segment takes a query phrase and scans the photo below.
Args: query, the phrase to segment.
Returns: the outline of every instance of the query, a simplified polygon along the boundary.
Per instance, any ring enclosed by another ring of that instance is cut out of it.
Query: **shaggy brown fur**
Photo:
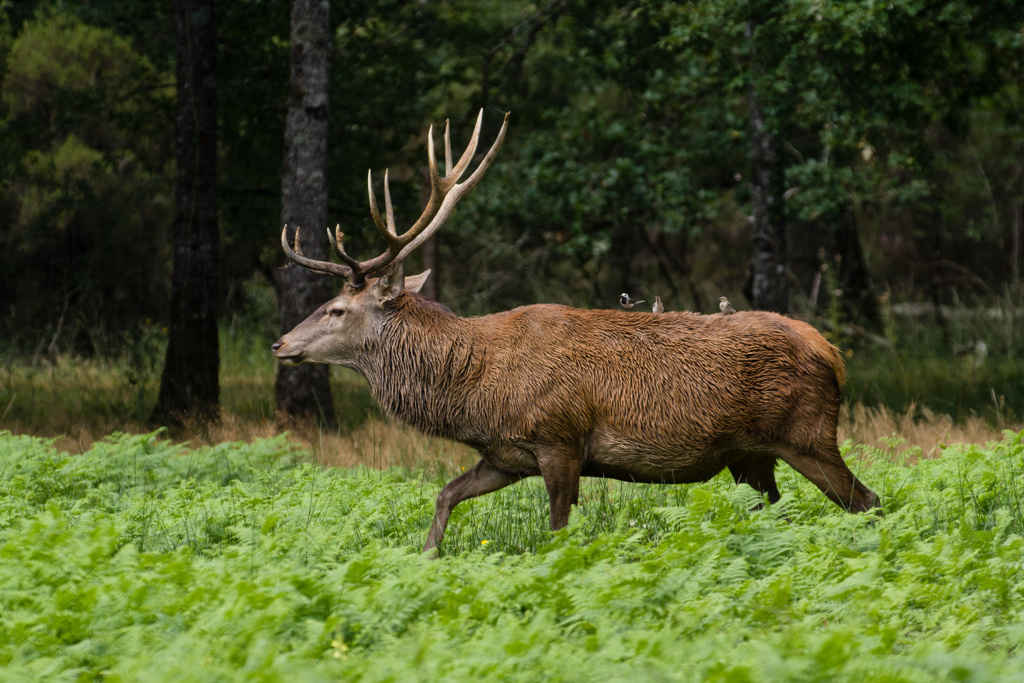
[[[727,467],[737,482],[747,483],[774,501],[780,499],[773,468],[780,458],[814,483],[834,502],[853,512],[877,506],[879,498],[856,479],[841,457],[835,440],[844,363],[838,351],[808,324],[771,313],[755,311],[706,316],[690,313],[637,314],[613,310],[584,310],[555,305],[533,305],[479,318],[463,318],[412,291],[370,281],[369,287],[333,299],[275,345],[275,354],[285,360],[341,364],[363,373],[380,405],[392,415],[426,433],[466,443],[479,451],[481,462],[442,490],[425,549],[440,544],[450,512],[460,501],[499,489],[524,477],[542,475],[550,497],[551,527],[565,526],[571,505],[577,503],[580,475],[644,482],[681,483],[706,481]]]

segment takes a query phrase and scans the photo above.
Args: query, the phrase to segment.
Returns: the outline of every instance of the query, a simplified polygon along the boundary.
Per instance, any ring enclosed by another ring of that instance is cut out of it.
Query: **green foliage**
[[[442,298],[462,313],[479,313],[540,300],[608,307],[623,289],[658,292],[677,308],[713,309],[703,303],[722,294],[738,295],[746,278],[751,187],[748,88],[756,85],[777,147],[784,216],[810,246],[811,258],[790,261],[806,295],[817,264],[817,245],[832,249],[839,226],[856,225],[876,282],[883,279],[900,300],[936,290],[942,299],[969,289],[989,296],[1015,273],[1008,252],[1021,199],[1022,143],[1017,78],[1024,53],[1021,3],[906,0],[898,3],[720,0],[685,3],[634,2],[625,6],[581,0],[514,4],[480,0],[445,3],[358,2],[335,8],[330,115],[330,215],[349,235],[350,248],[361,256],[381,248],[367,213],[362,174],[389,166],[399,222],[419,211],[425,124],[451,117],[456,148],[465,140],[476,107],[486,107],[484,138],[496,129],[502,111],[513,111],[508,141],[494,168],[440,234]],[[174,31],[167,4],[62,1],[0,4],[0,53],[5,71],[0,120],[0,263],[11,276],[0,283],[0,297],[16,305],[3,319],[5,343],[110,353],[92,342],[99,336],[116,341],[121,327],[166,311],[167,228],[170,218],[169,147]],[[221,223],[226,306],[240,283],[279,264],[280,171],[289,50],[289,2],[248,0],[217,5]],[[105,276],[118,263],[117,288]]]
[[[131,81],[133,69],[137,68],[137,60],[124,58],[132,53],[130,44],[124,39],[109,32],[95,29],[64,18],[56,18],[46,21],[29,23],[11,50],[2,101],[10,114],[17,116],[31,110],[44,110],[64,91],[83,92],[101,86],[122,88]]]
[[[457,507],[443,559],[431,562],[419,554],[438,488],[404,472],[331,471],[307,464],[281,439],[189,449],[150,436],[115,436],[80,457],[57,453],[43,440],[0,433],[0,671],[5,679],[102,678],[113,680],[478,680],[484,678],[515,680],[807,680],[869,678],[891,681],[1017,681],[1024,671],[1018,645],[1024,604],[1024,511],[1020,503],[1024,435],[1007,432],[1002,443],[951,447],[940,458],[909,467],[886,460],[882,451],[860,448],[872,464],[860,473],[886,501],[884,517],[843,514],[794,472],[779,470],[783,501],[753,512],[758,495],[721,477],[703,485],[668,487],[587,482],[568,528],[554,534],[544,531],[546,500],[539,482],[527,481]]]
[[[117,336],[113,329],[143,317],[156,317],[166,306],[166,277],[162,270],[163,236],[170,217],[169,186],[167,179],[169,120],[162,117],[171,82],[115,32],[79,23],[73,16],[42,11],[35,19],[25,22],[10,47],[0,92],[0,110],[4,114],[0,135],[11,147],[9,175],[0,182],[0,208],[6,226],[0,233],[0,266],[6,274],[0,292],[13,306],[0,322],[6,344],[16,347],[38,344],[37,351],[69,348],[96,353],[97,335]]]
[[[750,253],[729,228],[751,214],[749,91],[755,87],[776,145],[776,191],[782,219],[792,226],[791,268],[808,293],[817,263],[817,247],[841,253],[849,248],[838,233],[855,224],[875,277],[907,284],[908,260],[924,263],[918,274],[968,260],[987,282],[1012,275],[1015,256],[999,252],[1010,236],[1021,197],[1019,154],[997,154],[989,145],[993,137],[1012,150],[1020,146],[1014,70],[1021,60],[1020,7],[1008,2],[972,6],[961,1],[886,3],[793,1],[781,3],[708,1],[688,3],[635,2],[626,7],[584,1],[523,10],[523,22],[494,36],[494,53],[460,58],[484,78],[489,59],[498,60],[545,16],[526,53],[506,58],[517,87],[504,90],[497,104],[514,112],[509,141],[516,158],[502,158],[486,179],[487,190],[468,196],[457,218],[460,239],[441,239],[448,260],[473,266],[442,274],[456,289],[446,298],[460,310],[481,311],[479,288],[492,309],[546,299],[606,307],[622,289],[669,292],[680,307],[701,307],[701,296],[740,290]],[[461,22],[497,32],[504,10],[473,2],[481,15]],[[842,267],[843,287],[867,298],[865,281]],[[851,317],[862,310],[849,299],[842,302]],[[898,294],[912,296],[914,285]]]

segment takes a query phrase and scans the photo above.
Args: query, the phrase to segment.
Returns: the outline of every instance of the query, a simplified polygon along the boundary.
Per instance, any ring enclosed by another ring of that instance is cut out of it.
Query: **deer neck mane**
[[[359,369],[367,379],[374,397],[388,414],[428,434],[468,442],[474,440],[469,432],[476,422],[467,413],[476,384],[473,380],[482,370],[483,355],[469,320],[460,318],[445,306],[420,295],[406,291],[394,303],[382,327],[379,340]]]

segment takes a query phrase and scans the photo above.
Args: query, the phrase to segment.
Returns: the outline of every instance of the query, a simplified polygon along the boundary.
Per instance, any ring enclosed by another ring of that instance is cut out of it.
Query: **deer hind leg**
[[[429,551],[437,547],[442,541],[451,511],[462,501],[495,491],[520,480],[523,476],[506,473],[496,468],[485,460],[481,460],[471,469],[447,484],[438,496],[435,513],[424,551]]]
[[[813,483],[831,500],[850,512],[864,512],[879,506],[879,497],[860,482],[847,466],[835,445],[813,449],[796,449],[785,451],[780,454],[784,461]]]
[[[776,503],[781,497],[776,482],[774,469],[777,459],[774,455],[750,452],[742,455],[740,459],[727,466],[737,485],[742,484],[747,484],[763,495],[767,493],[770,503]],[[759,509],[764,506],[759,504],[755,509]]]

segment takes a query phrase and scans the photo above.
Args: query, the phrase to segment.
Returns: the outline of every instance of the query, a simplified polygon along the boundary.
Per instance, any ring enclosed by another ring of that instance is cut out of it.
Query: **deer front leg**
[[[485,460],[481,460],[471,469],[448,483],[440,493],[437,499],[435,514],[423,552],[435,549],[442,541],[451,511],[458,504],[464,500],[495,491],[520,480],[522,476],[509,474],[497,469]]]
[[[551,525],[552,532],[558,530],[567,525],[572,504],[578,504],[580,477],[582,466],[582,459],[566,447],[547,447],[536,452],[538,462],[549,497]]]

